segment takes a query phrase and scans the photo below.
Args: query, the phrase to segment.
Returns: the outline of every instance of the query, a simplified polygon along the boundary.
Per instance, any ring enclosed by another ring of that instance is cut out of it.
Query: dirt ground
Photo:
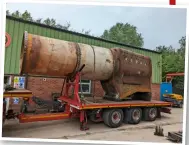
[[[10,120],[6,122],[3,128],[3,137],[13,137],[30,138],[63,139],[71,139],[94,140],[117,141],[126,141],[149,142],[164,142],[162,143],[170,142],[166,138],[168,131],[177,131],[182,130],[183,110],[184,109],[174,108],[172,110],[172,114],[163,114],[162,118],[157,120],[153,122],[141,122],[140,124],[136,125],[124,124],[120,127],[115,129],[109,128],[102,123],[97,123],[97,124],[89,122],[90,130],[86,131],[80,131],[79,126],[79,120],[76,119],[72,120],[65,120],[55,121],[41,122],[33,123],[19,124],[18,121]],[[164,137],[159,137],[154,135],[155,127],[157,125],[162,125],[164,132]]]

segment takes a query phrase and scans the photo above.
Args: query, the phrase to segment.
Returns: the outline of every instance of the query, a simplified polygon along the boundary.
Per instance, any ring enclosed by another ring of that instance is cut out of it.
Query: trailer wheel
[[[103,113],[102,117],[105,125],[109,126],[110,128],[109,121],[109,116],[110,110],[106,109],[108,110],[104,110]]]
[[[103,114],[103,120],[105,124],[106,125],[112,128],[116,128],[120,126],[121,125],[123,121],[123,115],[124,117],[123,112],[121,109],[108,109],[104,111]]]
[[[157,108],[145,108],[144,111],[144,120],[147,121],[154,121],[157,117],[158,113]]]
[[[128,123],[133,124],[137,124],[141,121],[142,117],[142,110],[139,108],[133,108],[129,110],[128,109],[128,114],[126,115],[130,118],[128,118]]]

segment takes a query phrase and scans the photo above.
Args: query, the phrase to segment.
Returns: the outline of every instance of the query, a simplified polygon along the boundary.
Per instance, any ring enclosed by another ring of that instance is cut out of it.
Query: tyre
[[[144,108],[144,112],[143,110],[144,114],[144,120],[147,121],[153,121],[157,118],[158,112],[157,108]]]
[[[127,115],[128,119],[128,123],[131,124],[137,124],[141,121],[142,117],[142,110],[139,108],[133,108],[129,110],[128,111]]]
[[[109,128],[110,127],[109,122],[109,116],[110,110],[107,109],[103,111],[103,116],[102,116],[105,126],[106,124]]]
[[[104,124],[112,128],[116,128],[120,126],[121,126],[121,125],[123,121],[123,116],[124,118],[123,111],[120,109],[106,109],[108,110],[104,110],[103,113],[103,118]]]
[[[101,120],[99,120],[99,119],[96,115],[98,110],[94,110],[88,113],[90,114],[89,117],[89,118],[92,122],[97,123],[101,122]]]

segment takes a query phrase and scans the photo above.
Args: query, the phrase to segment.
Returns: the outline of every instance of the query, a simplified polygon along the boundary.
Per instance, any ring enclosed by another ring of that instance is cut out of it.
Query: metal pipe
[[[84,44],[71,42],[30,34],[26,32],[24,35],[23,43],[21,51],[20,64],[20,74],[36,75],[57,77],[61,77],[60,78],[73,76],[77,72],[78,72],[81,66],[85,65],[81,72],[82,78],[88,80],[101,81],[102,88],[105,92],[105,97],[117,100],[126,98],[130,96],[134,96],[139,94],[138,98],[142,98],[142,100],[151,100],[151,87],[152,67],[151,60],[149,57],[126,50],[127,49],[115,48],[108,49],[102,47],[92,46]]]
[[[24,74],[33,75],[39,75],[59,77],[67,76],[73,73],[79,69],[84,63],[86,65],[82,71],[82,78],[86,79],[95,80],[105,80],[111,77],[113,70],[113,57],[111,51],[108,49],[94,46],[92,47],[89,45],[71,42],[55,39],[45,37],[26,33],[25,31],[24,37],[23,44],[21,51],[20,64],[20,73]]]

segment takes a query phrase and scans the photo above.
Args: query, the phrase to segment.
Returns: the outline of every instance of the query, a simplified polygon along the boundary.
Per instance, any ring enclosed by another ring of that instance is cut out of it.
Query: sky
[[[72,28],[80,33],[82,29],[91,30],[91,34],[95,36],[101,36],[105,29],[109,29],[118,22],[127,23],[131,24],[137,27],[137,32],[142,34],[144,41],[144,48],[150,49],[154,49],[160,45],[170,46],[171,44],[175,48],[179,48],[179,44],[178,42],[181,38],[181,37],[186,35],[186,9],[176,8],[160,8],[138,7],[134,7],[128,6],[130,7],[112,6],[96,6],[76,5],[54,4],[45,4],[9,3],[6,8],[11,12],[18,10],[23,13],[26,10],[31,13],[31,14],[34,19],[41,18],[45,19],[46,18],[55,18],[57,22],[63,25],[67,23],[65,22],[70,22]]]

